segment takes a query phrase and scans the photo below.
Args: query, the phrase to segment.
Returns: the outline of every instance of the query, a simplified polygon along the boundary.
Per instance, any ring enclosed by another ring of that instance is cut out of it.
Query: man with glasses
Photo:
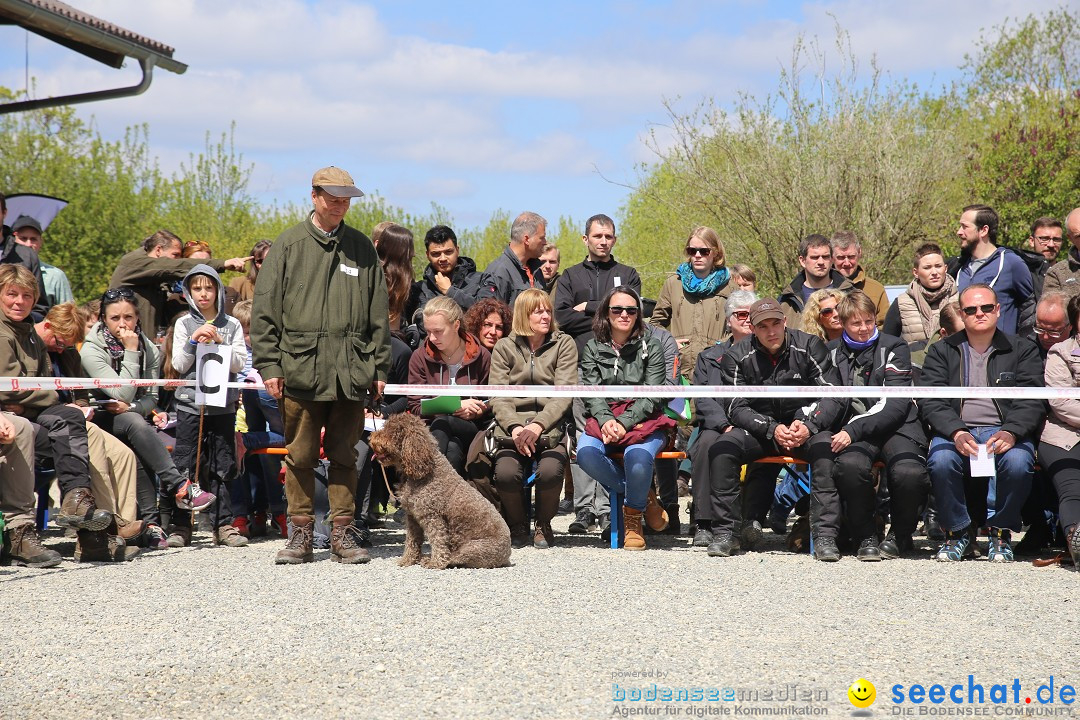
[[[1024,248],[1016,249],[1017,253],[1024,261],[1030,270],[1036,298],[1041,297],[1046,273],[1056,262],[1063,245],[1063,225],[1059,219],[1044,216],[1037,219],[1032,223],[1030,235]]]
[[[802,269],[782,292],[778,299],[782,306],[788,324],[794,327],[799,324],[804,305],[814,291],[826,288],[834,288],[846,293],[854,289],[852,282],[833,267],[833,252],[830,240],[821,234],[813,234],[801,239],[798,251],[798,261]]]
[[[1045,274],[1043,289],[1045,293],[1054,290],[1063,291],[1070,297],[1080,294],[1080,208],[1075,208],[1065,217],[1065,234],[1071,246],[1066,258],[1052,266]]]
[[[990,527],[989,560],[997,562],[1012,562],[1011,532],[1021,530],[1021,510],[1030,491],[1034,464],[1034,440],[1041,427],[1046,410],[1044,401],[981,396],[969,399],[926,398],[919,401],[920,414],[932,433],[928,463],[940,523],[947,537],[935,556],[940,561],[957,561],[975,554],[975,533],[985,523]],[[1038,387],[1043,385],[1043,365],[1034,342],[1001,331],[998,324],[1001,310],[996,293],[988,284],[976,283],[961,291],[959,299],[965,329],[931,345],[918,384],[931,387],[971,387],[975,388]],[[972,462],[981,455],[989,457],[988,469]]]

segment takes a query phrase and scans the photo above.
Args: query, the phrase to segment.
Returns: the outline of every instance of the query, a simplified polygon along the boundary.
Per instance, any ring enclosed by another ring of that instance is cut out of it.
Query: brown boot
[[[646,549],[646,545],[642,529],[643,511],[632,508],[624,505],[623,511],[624,519],[624,549],[629,550],[642,550]]]
[[[44,547],[41,543],[35,527],[31,522],[8,530],[4,532],[4,554],[10,557],[12,564],[34,568],[45,568],[57,566],[61,561],[61,555],[55,551]]]
[[[126,542],[135,538],[143,532],[146,526],[145,522],[141,520],[130,521],[126,521],[120,518],[116,518],[115,523],[115,531],[110,532],[110,534],[115,534]]]
[[[660,532],[666,529],[669,523],[669,515],[659,503],[656,494],[655,488],[650,488],[646,507],[644,511],[645,521],[649,528],[655,532]]]
[[[113,520],[113,514],[97,507],[92,494],[89,488],[76,488],[69,491],[63,498],[60,509],[55,519],[57,526],[74,528],[79,530],[100,531],[106,529]]]
[[[230,547],[243,547],[248,545],[248,539],[240,534],[239,530],[231,524],[227,524],[217,529],[214,533],[214,541],[216,545],[222,545]]]
[[[353,517],[344,516],[334,518],[330,541],[331,546],[332,560],[346,564],[361,564],[369,562],[371,558],[366,548],[362,547],[362,539],[358,530],[352,523]]]
[[[76,562],[121,562],[131,560],[141,551],[138,547],[127,547],[123,540],[115,536],[108,535],[104,530],[96,531],[79,530],[77,534],[78,538],[74,558]]]
[[[313,550],[313,516],[291,516],[293,528],[291,536],[287,544],[283,549],[278,551],[275,557],[275,564],[300,564],[314,561]]]
[[[553,546],[555,543],[554,535],[550,523],[541,523],[537,522],[535,528],[532,540],[533,547],[540,549],[547,549]]]

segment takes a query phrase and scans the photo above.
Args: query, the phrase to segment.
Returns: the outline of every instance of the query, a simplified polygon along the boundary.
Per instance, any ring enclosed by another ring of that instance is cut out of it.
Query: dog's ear
[[[421,419],[413,415],[402,414],[400,433],[397,437],[398,443],[397,451],[400,458],[399,468],[406,477],[418,479],[430,474],[435,463],[435,454],[438,450],[437,446],[426,425]]]

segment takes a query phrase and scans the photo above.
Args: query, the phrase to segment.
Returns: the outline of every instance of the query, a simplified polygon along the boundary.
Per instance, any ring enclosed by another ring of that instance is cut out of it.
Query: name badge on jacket
[[[340,266],[340,270],[349,276],[358,277],[359,273],[358,268],[350,267],[341,262]]]

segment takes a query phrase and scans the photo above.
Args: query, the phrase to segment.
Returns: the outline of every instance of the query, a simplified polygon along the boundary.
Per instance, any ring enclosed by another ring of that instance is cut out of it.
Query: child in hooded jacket
[[[214,543],[235,547],[246,545],[247,541],[234,526],[228,486],[237,471],[234,436],[238,390],[229,388],[225,407],[200,406],[195,404],[195,386],[184,386],[177,389],[177,431],[174,458],[175,465],[186,478],[178,487],[163,490],[164,500],[175,502],[179,508],[203,508],[208,511],[214,530]],[[224,287],[216,271],[206,265],[200,264],[191,269],[182,282],[183,295],[191,312],[178,318],[175,323],[171,362],[175,370],[186,380],[195,379],[197,347],[201,342],[232,346],[229,368],[229,382],[235,382],[236,374],[246,366],[248,356],[242,327],[238,320],[226,314]],[[189,544],[191,533],[190,512],[174,513],[170,545]],[[206,491],[212,492],[213,500],[206,503]],[[200,477],[195,476],[197,457]],[[202,430],[200,439],[200,413],[202,417]]]

